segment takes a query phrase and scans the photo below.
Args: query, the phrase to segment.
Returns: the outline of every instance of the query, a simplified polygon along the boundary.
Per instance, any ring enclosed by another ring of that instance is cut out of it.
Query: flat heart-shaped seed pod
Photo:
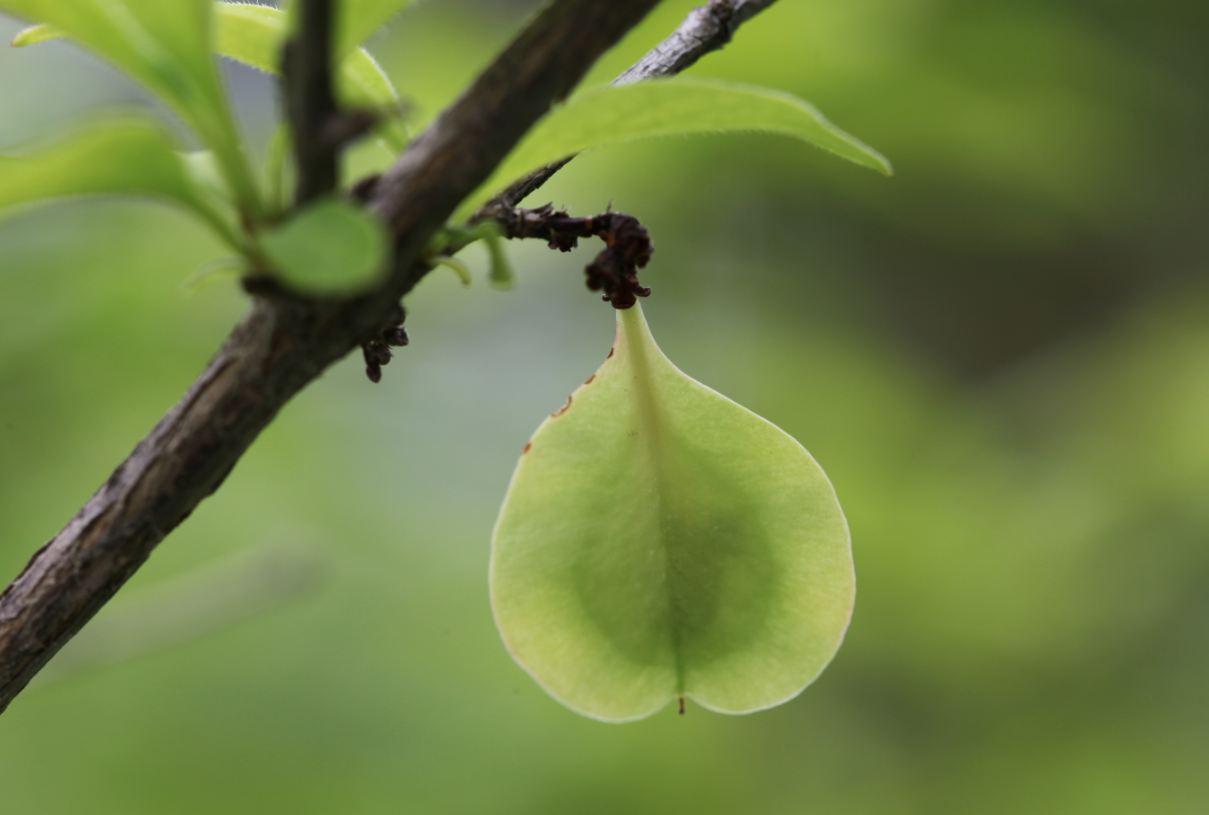
[[[495,528],[489,577],[496,623],[511,654],[550,694],[574,710],[609,722],[648,716],[680,696],[722,713],[743,713],[770,707],[794,697],[822,671],[841,643],[853,610],[855,583],[848,527],[829,480],[808,452],[781,429],[682,373],[658,350],[639,307],[619,311],[615,348],[598,372],[537,430],[521,457]]]

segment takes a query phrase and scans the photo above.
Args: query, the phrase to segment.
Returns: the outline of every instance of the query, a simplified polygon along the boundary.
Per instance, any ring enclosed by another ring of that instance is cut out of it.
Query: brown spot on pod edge
[[[615,350],[615,347],[611,347],[610,351],[607,357],[607,358],[611,358],[614,354]]]
[[[566,404],[556,412],[551,414],[552,417],[558,417],[564,414],[570,407],[572,403],[572,397],[569,395]]]
[[[531,441],[527,442],[523,449],[522,454],[523,455],[528,453],[531,448],[532,444]]]
[[[587,385],[592,383],[596,377],[596,374],[594,374],[588,378],[583,385]]]

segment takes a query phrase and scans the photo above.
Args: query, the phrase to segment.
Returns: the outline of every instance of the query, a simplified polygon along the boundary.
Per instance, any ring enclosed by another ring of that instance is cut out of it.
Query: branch
[[[282,59],[285,108],[292,135],[297,177],[296,202],[300,207],[335,190],[338,186],[339,168],[339,143],[329,137],[329,133],[338,115],[331,73],[333,17],[332,0],[300,0],[297,11],[298,31],[286,42]]]
[[[642,80],[676,75],[697,62],[701,57],[726,45],[742,24],[773,4],[777,0],[711,0],[705,5],[694,8],[677,30],[611,83],[615,85],[631,84]],[[536,171],[512,184],[476,213],[475,220],[500,219],[506,217],[506,211],[516,206],[574,158],[569,156]]]
[[[722,48],[731,41],[738,28],[745,22],[772,5],[777,0],[711,0],[707,5],[694,8],[678,29],[615,80],[612,85],[624,85],[647,79],[675,75],[695,64],[702,56]]]
[[[369,193],[368,206],[391,226],[395,237],[393,272],[378,290],[346,301],[310,301],[269,290],[257,291],[251,309],[189,390],[60,533],[42,548],[0,597],[0,711],[4,710],[32,677],[113,595],[148,557],[156,545],[222,483],[249,446],[293,395],[360,344],[377,342],[403,317],[399,302],[428,269],[418,261],[432,234],[488,175],[535,121],[570,92],[598,57],[644,17],[659,0],[556,0],[536,16],[463,95],[417,139]],[[712,1],[708,8],[764,6],[751,0]]]

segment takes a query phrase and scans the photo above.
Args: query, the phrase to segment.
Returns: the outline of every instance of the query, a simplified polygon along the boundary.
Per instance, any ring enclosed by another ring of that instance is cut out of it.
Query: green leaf
[[[58,38],[64,36],[62,32],[52,26],[44,24],[36,24],[23,29],[17,33],[11,43],[11,47],[22,47]]]
[[[759,131],[799,138],[863,166],[891,175],[891,167],[883,156],[829,122],[809,103],[778,91],[706,79],[679,77],[590,90],[576,95],[538,123],[483,186],[459,209],[460,220],[470,215],[504,186],[547,164],[585,150],[650,137],[733,131]]]
[[[215,8],[215,35],[213,48],[216,53],[270,74],[279,75],[281,50],[286,37],[286,14],[277,8],[247,3],[216,3]],[[410,136],[400,114],[399,98],[388,77],[370,54],[363,49],[353,48],[343,57],[336,78],[336,89],[341,105],[350,108],[365,109],[384,112],[384,118],[375,128],[375,134],[395,152],[401,152],[408,144]],[[24,46],[63,36],[63,32],[49,25],[38,25],[22,30],[13,41],[14,46]]]
[[[411,4],[414,0],[343,0],[338,7],[339,18],[335,52],[340,55],[350,52],[381,28],[393,17]]]
[[[294,168],[291,163],[292,143],[289,127],[285,122],[279,122],[275,128],[267,146],[264,166],[266,187],[271,209],[275,212],[283,212],[289,209],[295,181],[294,176]]]
[[[794,697],[822,671],[840,645],[852,612],[855,586],[847,524],[828,479],[806,450],[777,427],[683,374],[658,350],[638,306],[618,313],[618,333],[613,351],[598,372],[537,430],[522,454],[494,531],[490,576],[492,603],[498,627],[512,656],[550,693],[575,711],[607,721],[626,721],[650,715],[680,695],[719,712],[742,713],[773,706]]]
[[[275,270],[286,284],[304,293],[322,295],[344,295],[367,289],[379,280],[384,271],[387,248],[386,232],[381,222],[359,208],[339,199],[328,199],[309,207],[284,224],[261,236],[261,245]]]
[[[386,24],[391,19],[415,0],[341,0],[337,4],[336,36],[333,49],[335,54],[342,55],[353,50]],[[294,0],[286,0],[284,5],[287,13],[293,14]]]
[[[278,9],[253,4],[219,3],[216,9],[216,30],[215,49],[217,53],[271,74],[279,75],[281,50],[287,34],[287,15]],[[380,111],[388,115],[375,127],[375,132],[394,152],[401,152],[407,145],[410,136],[399,114],[399,98],[388,77],[370,54],[363,49],[354,47],[345,52],[336,75],[336,89],[340,102],[344,107]]]
[[[181,204],[208,224],[233,248],[240,249],[241,241],[233,225],[194,180],[190,161],[176,152],[172,138],[157,122],[131,117],[94,125],[58,142],[20,156],[0,156],[0,210],[43,203],[62,197],[105,194],[147,195]]]
[[[225,185],[217,159],[212,151],[193,151],[182,156],[186,172],[195,189],[202,191],[213,200],[220,201],[230,206],[229,190]]]
[[[236,199],[251,216],[261,213],[259,196],[212,58],[210,44],[212,2],[203,0],[0,0],[0,10],[33,21],[46,23],[97,53],[147,86],[169,104],[192,127],[216,155]],[[25,41],[36,41],[36,33],[23,32]]]

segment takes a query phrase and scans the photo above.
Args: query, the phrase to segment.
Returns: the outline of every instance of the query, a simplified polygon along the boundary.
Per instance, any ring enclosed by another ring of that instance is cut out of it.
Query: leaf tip
[[[57,30],[46,24],[36,24],[27,27],[18,32],[11,41],[11,47],[22,47],[57,38],[61,35]]]
[[[886,177],[894,176],[894,170],[889,160],[881,153],[865,144],[853,139],[860,152],[860,157],[843,156],[852,161],[877,172]]]

